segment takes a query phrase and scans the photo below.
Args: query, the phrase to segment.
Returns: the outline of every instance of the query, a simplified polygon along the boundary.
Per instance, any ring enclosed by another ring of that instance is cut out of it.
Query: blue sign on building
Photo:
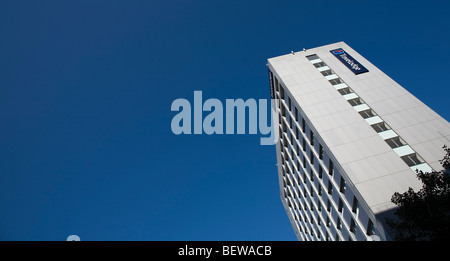
[[[336,57],[345,65],[355,74],[360,74],[368,71],[369,70],[362,65],[355,59],[341,48],[337,49],[331,50],[330,52]]]

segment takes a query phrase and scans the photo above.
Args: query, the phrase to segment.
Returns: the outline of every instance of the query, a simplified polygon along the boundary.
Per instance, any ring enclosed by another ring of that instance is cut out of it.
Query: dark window
[[[328,181],[328,194],[330,194],[331,196],[333,188],[332,185],[331,181]]]
[[[340,78],[336,78],[336,79],[329,80],[329,82],[333,85],[335,85],[343,83],[343,82]]]
[[[303,149],[302,147],[303,151],[306,151],[306,142],[305,138],[302,138],[302,145]]]
[[[370,109],[362,111],[359,112],[359,113],[364,119],[369,118],[375,116],[375,113]]]
[[[302,132],[305,133],[306,127],[305,121],[302,117]]]
[[[337,229],[341,230],[342,228],[342,223],[340,218],[338,216],[337,219]]]
[[[307,59],[311,61],[314,60],[319,59],[319,57],[315,54],[307,56],[306,57]]]
[[[355,196],[353,197],[352,212],[356,214],[358,210],[359,206],[357,198]]]
[[[295,109],[295,119],[298,123],[298,110],[296,106]]]
[[[320,73],[324,76],[326,76],[334,74],[333,71],[332,72],[329,68],[328,70],[323,71]]]
[[[383,123],[385,122],[382,122],[378,123],[371,125],[372,127],[377,133],[385,131],[390,129],[387,124]]]
[[[281,112],[282,116],[284,116],[285,118],[286,114],[285,107],[283,104],[281,107]]]
[[[345,193],[346,185],[346,184],[345,180],[341,177],[340,182],[340,191],[341,193]]]
[[[319,63],[315,63],[314,66],[317,68],[319,68],[325,66],[327,65],[323,62],[317,62]]]
[[[328,171],[329,175],[333,175],[334,169],[333,171],[334,167],[333,165],[334,165],[331,159],[329,161],[329,168],[328,166],[329,170]]]
[[[396,137],[392,138],[385,140],[391,148],[395,148],[406,145],[406,143],[399,137]]]
[[[319,174],[318,174],[320,179],[322,179],[323,170],[321,166],[320,165],[319,163]]]
[[[319,159],[323,160],[323,147],[320,143],[319,146]]]
[[[370,235],[374,235],[375,234],[374,229],[374,225],[372,221],[372,220],[369,219],[367,229],[366,234],[370,236]]]
[[[313,166],[314,162],[314,156],[312,150],[310,152],[310,164],[312,164]]]
[[[350,231],[354,233],[356,232],[356,224],[353,218],[352,217],[350,224]]]
[[[343,208],[343,202],[341,198],[339,198],[338,207],[338,212],[342,212]]]
[[[349,103],[353,106],[359,105],[364,103],[363,102],[360,98],[356,98],[348,100]]]
[[[338,90],[341,95],[344,95],[349,94],[353,92],[349,87],[344,87],[346,88],[342,88]]]
[[[279,90],[278,85],[278,81],[277,77],[274,77],[275,81],[275,86],[277,93]]]
[[[311,146],[314,146],[314,134],[312,130],[310,130],[310,142]]]
[[[406,155],[401,157],[406,164],[411,167],[412,166],[414,166],[423,163],[423,161],[421,161],[417,155],[418,154],[413,153],[413,154]]]

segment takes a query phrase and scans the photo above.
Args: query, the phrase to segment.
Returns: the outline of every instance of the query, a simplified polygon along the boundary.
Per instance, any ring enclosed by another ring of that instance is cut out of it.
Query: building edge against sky
[[[274,127],[279,129],[280,138],[276,145],[277,164],[281,198],[298,240],[391,240],[389,228],[385,223],[385,218],[392,215],[395,207],[390,198],[396,192],[404,192],[410,187],[416,190],[422,187],[415,174],[416,169],[426,171],[441,169],[439,161],[443,156],[442,145],[450,145],[450,123],[440,116],[345,43],[340,42],[292,53],[268,59],[269,76],[272,96],[275,101]]]

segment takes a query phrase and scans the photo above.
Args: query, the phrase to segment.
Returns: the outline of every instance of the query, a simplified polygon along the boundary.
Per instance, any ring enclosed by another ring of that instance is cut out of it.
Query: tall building
[[[385,218],[393,215],[395,206],[390,200],[395,192],[403,193],[410,187],[418,191],[422,185],[416,176],[416,169],[426,171],[442,169],[439,161],[444,156],[443,145],[450,145],[450,124],[443,118],[394,81],[344,42],[332,44],[268,59],[271,94],[274,101],[272,110],[276,112],[273,118],[280,137],[276,145],[277,163],[281,198],[298,240],[391,240],[389,228],[385,223]]]

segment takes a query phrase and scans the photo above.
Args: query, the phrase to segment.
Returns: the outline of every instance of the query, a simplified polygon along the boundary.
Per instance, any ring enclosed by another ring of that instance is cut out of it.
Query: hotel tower
[[[281,199],[298,240],[329,240],[333,241],[342,240],[392,240],[385,218],[393,215],[396,206],[390,200],[395,192],[403,193],[410,187],[417,191],[423,186],[416,176],[416,170],[429,171],[442,169],[439,161],[444,156],[443,145],[450,145],[450,124],[444,119],[345,43],[337,43],[292,53],[268,59],[269,76],[272,100],[274,126],[279,132],[276,150],[278,173]]]

